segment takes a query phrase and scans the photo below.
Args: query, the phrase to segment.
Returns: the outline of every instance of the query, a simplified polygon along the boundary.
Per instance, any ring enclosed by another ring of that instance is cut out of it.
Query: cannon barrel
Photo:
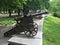
[[[27,15],[27,17],[31,16],[32,17],[41,15],[46,14],[48,14],[48,12],[42,12],[38,13],[35,13]],[[20,19],[24,18],[24,16],[20,16],[13,18],[17,21],[22,20]]]
[[[38,13],[35,13],[30,15],[34,17],[35,16],[43,15],[44,14],[48,14],[48,12],[42,12]]]

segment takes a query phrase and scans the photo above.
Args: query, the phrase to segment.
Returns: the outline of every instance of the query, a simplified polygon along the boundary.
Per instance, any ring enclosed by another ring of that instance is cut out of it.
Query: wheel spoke
[[[32,35],[34,36],[38,33],[36,31],[32,31]]]

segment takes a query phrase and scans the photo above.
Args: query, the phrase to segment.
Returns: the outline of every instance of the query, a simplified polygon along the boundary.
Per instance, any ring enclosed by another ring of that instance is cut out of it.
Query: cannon
[[[14,20],[16,20],[16,24],[15,27],[8,31],[9,32],[4,33],[4,36],[6,37],[16,34],[20,34],[18,33],[24,32],[24,34],[28,37],[32,37],[36,36],[36,35],[38,31],[38,27],[37,22],[36,24],[33,20],[33,17],[36,16],[44,14],[47,14],[47,12],[41,12],[43,13],[38,13],[27,15],[22,16],[18,17],[15,17]]]

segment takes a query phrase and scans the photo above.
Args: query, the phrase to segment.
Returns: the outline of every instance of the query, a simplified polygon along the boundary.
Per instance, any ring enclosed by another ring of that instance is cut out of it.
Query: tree
[[[37,10],[48,9],[49,5],[49,0],[27,0],[25,4],[23,6],[23,10],[27,10],[23,12],[25,13],[23,14],[28,13],[28,10],[35,10],[36,11]]]
[[[22,3],[20,3],[20,0],[0,0],[0,9],[3,10],[7,9],[9,13],[9,16],[11,16],[11,11],[15,9],[21,9],[22,7]]]
[[[50,1],[50,10],[53,14],[54,12],[54,15],[60,17],[60,0],[54,0]]]
[[[18,9],[18,16],[20,12],[19,8],[20,10],[22,8],[22,4],[18,1],[20,0],[8,0],[9,2],[8,7],[10,8],[8,9],[10,13],[9,13],[11,17],[11,9]]]
[[[18,14],[19,16],[20,14],[20,10],[23,9],[23,3],[24,5],[26,0],[12,0],[14,1],[10,0],[9,0],[9,4],[8,5],[10,9],[17,9],[18,11],[17,10]]]
[[[0,6],[0,10],[2,7],[3,10],[6,9],[9,11],[9,15],[11,16],[11,10],[18,9],[18,16],[19,14],[21,9],[23,9],[23,13],[26,14],[28,14],[29,10],[36,10],[34,11],[38,10],[47,9],[48,8],[48,4],[49,2],[48,1],[50,0],[0,0],[1,3],[0,4],[1,8]]]

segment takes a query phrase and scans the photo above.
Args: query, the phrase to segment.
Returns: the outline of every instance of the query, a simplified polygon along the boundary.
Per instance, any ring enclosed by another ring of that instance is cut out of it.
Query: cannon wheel
[[[37,23],[32,23],[34,24],[29,24],[31,25],[29,31],[26,31],[24,32],[26,36],[30,37],[34,37],[37,33],[38,31],[38,27]],[[32,28],[32,26],[33,26],[33,27]]]

